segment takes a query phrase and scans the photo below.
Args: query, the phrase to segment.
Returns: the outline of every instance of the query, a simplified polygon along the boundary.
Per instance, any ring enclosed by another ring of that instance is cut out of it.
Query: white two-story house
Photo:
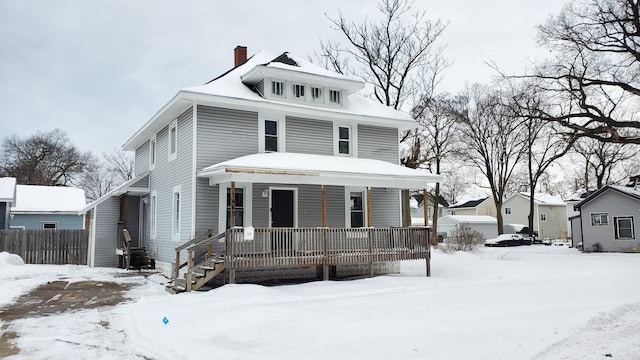
[[[209,251],[228,255],[242,247],[246,254],[264,254],[285,251],[289,257],[323,247],[324,255],[328,254],[327,246],[335,250],[344,247],[336,242],[328,245],[326,229],[342,229],[343,239],[368,238],[370,248],[372,235],[343,229],[391,229],[401,226],[400,189],[421,189],[439,180],[439,176],[399,166],[399,135],[401,131],[415,127],[415,123],[408,115],[382,105],[357,93],[365,87],[363,82],[322,68],[288,53],[276,55],[261,51],[247,59],[245,47],[237,47],[234,53],[236,67],[204,85],[182,89],[152,117],[136,131],[124,145],[124,150],[135,151],[135,178],[86,207],[92,218],[90,264],[96,266],[116,266],[118,261],[115,251],[122,236],[113,236],[126,228],[134,246],[144,247],[157,268],[168,274],[174,274],[197,236],[210,229],[216,240],[209,247]],[[240,228],[242,244],[230,246],[229,228]],[[313,240],[305,240],[301,229],[305,229]],[[324,245],[312,245],[310,241],[325,241]]]

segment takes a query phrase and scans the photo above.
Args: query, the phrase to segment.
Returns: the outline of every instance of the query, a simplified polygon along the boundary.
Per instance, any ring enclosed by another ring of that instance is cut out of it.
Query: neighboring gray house
[[[445,244],[450,236],[455,227],[461,224],[467,224],[474,230],[479,232],[487,239],[494,238],[498,236],[497,218],[486,215],[448,215],[438,219],[438,235],[442,234],[445,239]]]
[[[534,193],[533,231],[537,232],[540,238],[566,239],[568,234],[567,225],[567,205],[563,200],[553,195],[541,193]],[[504,224],[528,224],[530,193],[524,192],[514,194],[505,200],[502,205],[503,217]]]
[[[15,202],[15,197],[16,179],[9,177],[0,178],[0,230],[9,229],[10,212],[12,204]]]
[[[49,229],[53,230],[62,229],[84,229],[84,216],[80,213],[86,204],[84,189],[58,186],[16,185],[15,202],[11,208],[9,224],[11,229]]]
[[[574,206],[580,215],[570,218],[572,230],[572,243],[575,247],[581,242],[585,252],[597,251],[616,252],[637,252],[640,248],[640,243],[634,227],[638,222],[640,214],[640,191],[635,188],[620,186],[604,186]]]
[[[308,244],[298,229],[304,228],[309,237],[320,232],[318,228],[338,229],[349,239],[359,239],[364,232],[340,230],[371,227],[389,229],[401,226],[400,189],[420,189],[439,180],[439,176],[399,166],[399,137],[402,131],[417,126],[409,116],[358,94],[365,84],[361,81],[324,69],[288,53],[277,56],[262,50],[247,60],[245,47],[236,47],[234,68],[204,85],[181,90],[124,143],[124,150],[135,151],[135,178],[84,209],[91,214],[90,266],[116,266],[118,262],[115,249],[121,246],[120,230],[127,228],[134,246],[144,246],[157,268],[170,276],[177,270],[176,249],[209,229],[217,236],[213,252],[233,251],[224,235],[227,228],[236,226],[247,230],[244,246],[254,246],[253,228],[257,236],[268,236],[261,251],[299,253]],[[276,239],[274,228],[282,228],[283,239]]]

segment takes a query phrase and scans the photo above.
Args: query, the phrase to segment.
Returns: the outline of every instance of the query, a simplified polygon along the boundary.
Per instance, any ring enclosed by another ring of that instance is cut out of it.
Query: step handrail
[[[213,232],[210,228],[207,231],[197,236],[193,239],[175,248],[176,252],[175,275],[174,279],[179,278],[179,272],[184,266],[188,266],[188,272],[193,268],[193,254],[196,248],[200,246],[207,245],[207,259],[212,256],[212,244],[225,236],[225,232],[220,233],[212,237]],[[187,249],[188,255],[188,261],[182,264],[180,262],[180,252]]]

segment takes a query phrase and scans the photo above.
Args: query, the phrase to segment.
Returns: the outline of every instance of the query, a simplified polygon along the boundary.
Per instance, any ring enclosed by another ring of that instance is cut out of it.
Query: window
[[[42,222],[42,229],[47,230],[56,230],[58,227],[58,222]]]
[[[350,209],[351,223],[351,227],[355,228],[364,227],[364,221],[363,198],[363,192],[350,192]]]
[[[322,89],[319,87],[311,87],[311,96],[313,101],[322,101]]]
[[[153,170],[155,166],[156,160],[156,138],[155,136],[150,139],[150,150],[149,148],[150,154],[150,160],[149,164],[150,166],[150,170]]]
[[[329,90],[329,100],[331,103],[340,104],[341,102],[341,94],[340,90]]]
[[[169,161],[174,160],[177,156],[177,120],[174,120],[171,124],[169,128],[169,142],[168,146],[169,152]]]
[[[450,215],[456,215],[456,210],[450,210]]]
[[[235,188],[235,199],[234,203],[235,207],[234,211],[235,213],[235,226],[244,226],[244,188]],[[228,230],[231,226],[231,189],[227,188],[227,198],[226,202],[227,206],[226,227]]]
[[[608,213],[592,213],[591,216],[591,225],[594,226],[608,226]]]
[[[272,95],[279,96],[284,96],[284,82],[280,81],[273,81],[271,82],[272,86]]]
[[[339,154],[350,154],[350,127],[339,127],[338,132],[339,139],[338,144],[338,150]]]
[[[150,235],[151,239],[155,239],[156,237],[157,212],[157,190],[156,192],[155,190],[151,192],[150,205]]]
[[[305,86],[300,84],[293,84],[292,87],[292,92],[294,97],[297,98],[304,98],[305,96]]]
[[[547,221],[546,213],[541,213],[540,216],[540,221]]]
[[[623,217],[614,217],[614,223],[615,239],[634,239],[634,230],[633,217],[629,216]]]
[[[173,205],[172,228],[172,232],[174,240],[179,240],[180,234],[181,228],[180,230],[181,224],[181,189],[180,185],[173,187],[173,202],[172,200]]]
[[[512,212],[511,213],[511,208],[507,207],[506,209],[505,207],[505,213],[506,215],[510,215]]]
[[[265,151],[272,152],[278,152],[278,122],[273,120],[265,120],[264,125],[265,125],[264,129],[265,137]]]

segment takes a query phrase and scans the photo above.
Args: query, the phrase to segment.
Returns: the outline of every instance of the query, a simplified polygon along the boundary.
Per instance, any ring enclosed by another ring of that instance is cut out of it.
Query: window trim
[[[360,192],[362,195],[362,200],[363,228],[366,228],[370,226],[368,223],[368,217],[367,208],[368,210],[367,201],[367,187],[345,187],[344,201],[345,213],[345,228],[352,228],[351,219],[351,208],[350,204],[351,198],[351,193],[355,193]]]
[[[149,228],[150,234],[149,232],[150,239],[156,239],[157,229],[157,200],[158,202],[157,190],[152,190],[150,196],[150,202],[149,213],[150,221]]]
[[[253,192],[253,184],[251,183],[236,182],[235,185],[236,189],[242,188],[244,194],[243,198],[244,202],[243,206],[244,208],[244,227],[252,226]],[[219,185],[218,208],[218,232],[223,232],[226,228],[226,212],[227,214],[226,197],[227,191],[230,187],[230,183],[224,183]]]
[[[172,239],[175,241],[179,241],[180,239],[182,227],[182,218],[183,200],[181,188],[181,185],[177,185],[173,187],[171,199],[172,204],[171,223],[171,229]],[[177,202],[176,199],[176,195],[178,195]]]
[[[596,212],[594,213],[590,213],[590,223],[592,227],[609,226],[609,220],[608,222],[609,213],[607,212]],[[595,223],[594,220],[594,215],[601,215],[599,216],[605,215],[606,223]]]
[[[278,152],[286,152],[286,131],[285,133],[286,125],[285,117],[282,112],[270,111],[260,111],[258,118],[258,152],[263,153],[267,152],[265,149],[265,121],[268,120],[277,122],[277,126],[278,140],[277,144],[278,148]]]
[[[149,170],[154,170],[157,162],[157,137],[158,136],[154,135],[150,138],[149,143]]]
[[[634,217],[632,216],[615,216],[614,218],[613,216],[614,232],[614,239],[617,240],[635,240],[635,230]],[[631,237],[621,237],[619,233],[620,233],[619,219],[620,220],[630,220],[631,229]]]
[[[343,123],[338,123],[334,122],[333,131],[333,136],[334,156],[354,157],[358,157],[357,145],[358,143],[357,124]],[[349,154],[341,154],[339,151],[339,145],[341,140],[339,138],[339,129],[342,127],[349,128],[350,132],[349,147],[350,151]]]
[[[287,93],[286,90],[286,81],[277,79],[270,79],[271,85],[270,95],[273,97],[280,98],[286,98]],[[277,83],[281,84],[280,88],[281,92],[280,94],[274,92],[276,83]]]
[[[170,123],[168,130],[168,161],[175,160],[177,158],[178,148],[178,123],[177,118]],[[172,132],[175,128],[175,137]]]
[[[264,131],[264,138],[263,136],[264,144],[264,152],[278,152],[279,148],[278,144],[279,136],[279,120],[266,119],[263,121]],[[275,135],[266,133],[266,123],[269,122],[274,122],[276,127],[276,133]],[[275,137],[276,141],[276,148],[275,150],[269,149],[269,150],[265,147],[267,147],[267,137],[271,138]]]
[[[41,221],[41,229],[44,230],[58,230],[59,228],[59,221]],[[55,226],[52,228],[45,228],[45,224],[46,226],[47,224],[51,224]]]

